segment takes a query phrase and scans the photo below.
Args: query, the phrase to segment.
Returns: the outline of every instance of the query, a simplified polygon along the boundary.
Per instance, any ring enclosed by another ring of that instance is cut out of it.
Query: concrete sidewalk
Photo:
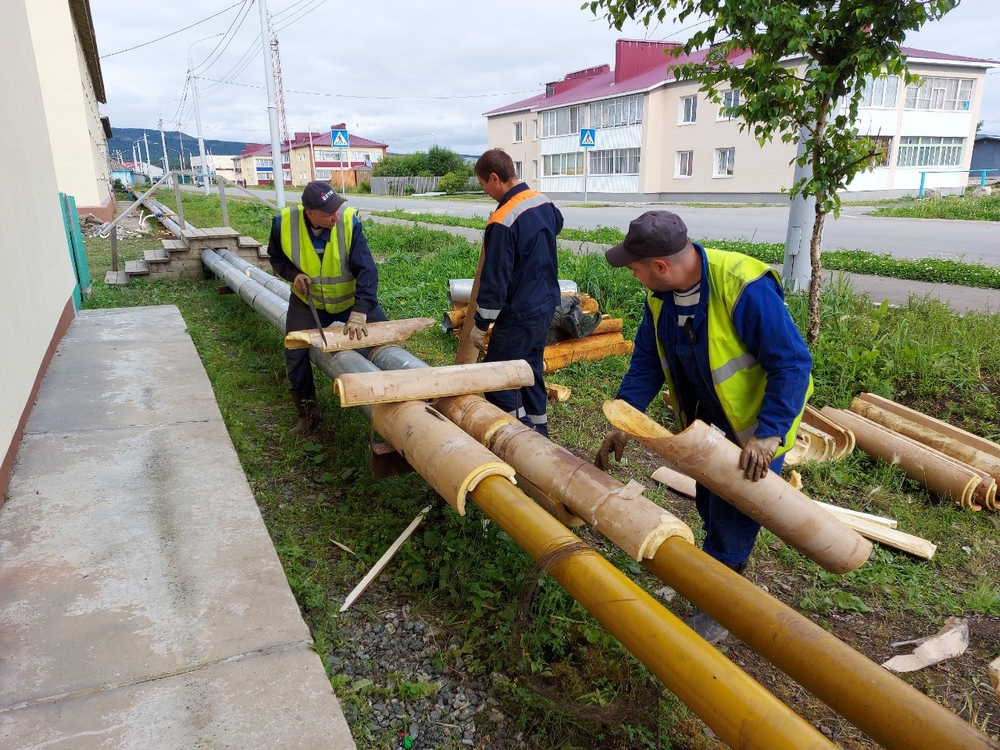
[[[45,376],[21,446],[5,504],[0,509],[0,748],[241,748],[356,748],[291,592],[219,412],[210,383],[176,307],[82,311],[71,326]]]

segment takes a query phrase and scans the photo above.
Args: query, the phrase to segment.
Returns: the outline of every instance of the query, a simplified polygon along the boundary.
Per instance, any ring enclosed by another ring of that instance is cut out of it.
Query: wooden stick
[[[418,369],[343,374],[334,380],[334,390],[340,398],[341,406],[346,407],[368,404],[430,399],[464,394],[506,390],[532,385],[535,381],[534,374],[529,364],[523,360],[512,360],[493,363],[479,363]]]
[[[356,587],[349,593],[339,611],[345,612],[386,566],[402,545],[412,534],[424,519],[425,515],[430,511],[431,505],[421,511],[404,531],[376,563],[375,565]]]

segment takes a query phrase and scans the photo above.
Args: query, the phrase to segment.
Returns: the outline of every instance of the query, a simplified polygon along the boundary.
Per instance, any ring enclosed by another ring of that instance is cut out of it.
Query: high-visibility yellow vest
[[[348,259],[353,235],[353,220],[357,209],[346,208],[341,213],[324,251],[322,262],[313,245],[311,233],[306,224],[304,212],[298,205],[281,209],[281,246],[284,253],[301,272],[311,277],[312,281],[309,293],[316,307],[331,313],[340,313],[354,306],[356,281],[349,269]],[[292,292],[304,302],[308,302],[307,298],[295,291],[293,286]]]
[[[708,294],[707,315],[707,338],[709,362],[714,390],[740,444],[744,445],[756,433],[757,416],[764,398],[767,375],[757,361],[745,348],[732,320],[732,312],[746,286],[769,273],[780,283],[778,274],[762,262],[741,254],[705,248],[708,264],[708,289],[702,289],[701,294]],[[657,348],[669,393],[670,404],[684,428],[688,422],[680,408],[679,400],[670,373],[664,347],[657,329],[664,302],[648,291],[647,299],[652,315]],[[792,447],[797,429],[813,386],[811,375],[808,390],[798,413],[776,454],[780,455]]]

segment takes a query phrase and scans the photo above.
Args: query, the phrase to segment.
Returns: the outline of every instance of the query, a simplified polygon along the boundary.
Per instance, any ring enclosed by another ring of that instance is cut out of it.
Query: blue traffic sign
[[[586,129],[580,129],[580,146],[583,148],[593,148],[596,144],[596,130],[592,128]]]
[[[347,130],[332,129],[331,132],[331,145],[336,148],[347,148],[349,145],[349,135]]]

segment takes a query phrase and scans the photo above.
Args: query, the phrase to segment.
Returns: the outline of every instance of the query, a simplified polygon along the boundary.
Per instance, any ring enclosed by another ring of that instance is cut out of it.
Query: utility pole
[[[165,174],[169,173],[169,162],[167,153],[167,149],[163,127],[163,122],[160,118],[158,125],[161,137],[162,154],[164,173]],[[170,184],[169,179],[167,184]]]
[[[310,181],[316,181],[315,164],[315,157],[312,136],[311,125],[306,125],[309,133],[309,148],[310,170]]]
[[[276,205],[280,209],[285,207],[282,162],[274,79],[270,46],[268,42],[271,38],[266,6],[266,0],[259,0],[258,4],[260,12],[262,46],[265,65],[265,78],[268,100],[268,109],[272,159],[272,171]]]
[[[145,145],[146,157],[147,170],[147,174],[150,178],[152,184],[151,166],[151,162],[149,153],[147,133],[144,128],[143,136],[143,140]]]
[[[790,203],[782,275],[782,282],[787,292],[796,293],[808,289],[811,277],[811,260],[810,249],[813,230],[815,223],[815,209],[816,199],[815,195],[805,196],[800,193],[793,198]],[[801,166],[796,162],[793,175],[793,185],[801,180],[810,178],[812,174],[811,164],[806,162],[805,166]],[[796,157],[801,158],[805,153],[805,143],[808,135],[804,127],[800,132]]]
[[[192,87],[194,111],[195,111],[197,134],[204,192],[205,196],[209,195],[208,174],[199,108],[198,103],[198,96],[196,82],[196,76],[193,75],[193,69],[191,57],[189,55],[189,74]]]

